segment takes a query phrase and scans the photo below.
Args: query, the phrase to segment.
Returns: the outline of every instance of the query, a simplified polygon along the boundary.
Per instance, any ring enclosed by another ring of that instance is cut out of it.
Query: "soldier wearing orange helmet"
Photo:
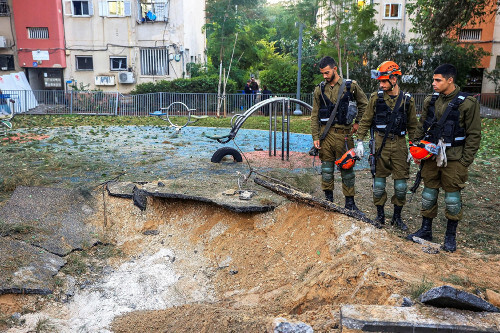
[[[370,128],[373,134],[375,143],[375,170],[373,182],[373,201],[377,209],[376,221],[385,224],[385,215],[384,206],[387,200],[386,185],[386,178],[391,175],[394,181],[394,194],[390,200],[395,208],[391,222],[403,230],[408,230],[401,217],[401,211],[406,202],[407,182],[409,175],[408,149],[406,138],[406,134],[413,138],[418,124],[414,99],[408,94],[403,93],[400,89],[398,83],[399,78],[402,74],[400,67],[393,61],[384,61],[376,70],[372,70],[372,78],[379,80],[379,91],[372,93],[366,111],[363,116],[357,133],[358,139],[356,150],[356,155],[360,156],[364,155],[363,140]]]
[[[414,159],[418,160],[428,152],[434,156],[426,159],[421,168],[421,175],[424,182],[424,188],[422,194],[422,227],[417,231],[407,236],[407,239],[412,240],[416,237],[432,241],[432,221],[437,215],[438,207],[437,203],[439,188],[444,188],[445,215],[448,220],[444,241],[442,249],[453,253],[456,249],[456,229],[459,221],[463,215],[461,191],[465,186],[468,176],[468,167],[472,163],[480,145],[481,135],[481,124],[479,103],[476,99],[462,92],[455,82],[457,74],[456,68],[450,64],[444,64],[437,67],[434,72],[433,83],[434,94],[425,98],[419,125],[416,132],[416,138],[422,138],[412,153]]]

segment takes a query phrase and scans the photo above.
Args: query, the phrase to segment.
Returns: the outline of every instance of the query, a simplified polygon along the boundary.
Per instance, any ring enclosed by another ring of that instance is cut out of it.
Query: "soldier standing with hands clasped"
[[[375,154],[374,158],[375,168],[373,183],[373,201],[377,209],[376,221],[385,224],[385,217],[384,206],[387,200],[386,185],[386,178],[391,174],[394,181],[394,194],[391,199],[394,209],[393,217],[390,223],[396,225],[403,230],[408,229],[401,217],[401,211],[406,202],[407,184],[410,166],[408,159],[408,150],[406,138],[406,134],[413,138],[418,122],[416,115],[415,101],[410,95],[401,91],[398,84],[399,78],[402,74],[400,67],[394,61],[385,61],[376,70],[372,70],[372,78],[379,80],[379,91],[372,94],[369,100],[368,107],[361,120],[357,134],[358,138],[356,150],[356,155],[361,157],[364,155],[363,140],[367,133],[368,129],[371,129],[372,138],[375,142]]]
[[[421,139],[410,148],[410,152],[416,162],[422,163],[421,174],[424,184],[421,214],[423,218],[421,228],[414,233],[407,236],[410,241],[417,237],[430,241],[432,240],[432,221],[437,215],[438,206],[437,201],[440,187],[444,189],[445,215],[447,219],[447,227],[442,249],[453,253],[456,249],[456,228],[463,215],[461,191],[465,186],[468,176],[468,168],[471,164],[480,146],[481,132],[480,108],[477,100],[467,94],[460,91],[460,87],[455,84],[457,73],[456,68],[450,64],[444,64],[437,67],[434,72],[432,85],[435,93],[425,99],[422,113],[415,137]]]
[[[355,81],[345,80],[337,74],[337,65],[334,59],[328,56],[321,59],[319,63],[320,72],[325,80],[314,89],[313,106],[311,117],[311,128],[314,147],[318,149],[322,173],[322,188],[328,201],[333,201],[334,177],[334,168],[336,160],[341,172],[342,184],[342,190],[345,197],[345,208],[360,212],[354,202],[355,188],[355,176],[353,168],[354,161],[348,156],[342,156],[355,146],[351,135],[358,129],[358,124],[364,112],[368,102],[365,94]],[[355,105],[357,103],[357,113]]]

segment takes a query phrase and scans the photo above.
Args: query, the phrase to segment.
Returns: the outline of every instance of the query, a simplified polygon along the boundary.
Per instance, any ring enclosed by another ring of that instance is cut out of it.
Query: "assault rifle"
[[[376,170],[376,146],[375,144],[374,129],[372,125],[370,128],[370,135],[369,146],[370,152],[369,159],[370,169],[372,176],[372,178],[375,178]]]
[[[413,197],[420,185],[422,177],[421,178],[421,173],[424,162],[424,160],[423,159],[420,163],[420,166],[418,171],[416,175],[415,181],[413,185],[410,189],[411,194],[409,199],[408,202],[409,203],[411,202]]]

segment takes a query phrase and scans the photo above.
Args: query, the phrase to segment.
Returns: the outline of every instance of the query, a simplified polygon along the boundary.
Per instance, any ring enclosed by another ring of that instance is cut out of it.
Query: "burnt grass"
[[[117,119],[112,117],[79,117],[75,123],[75,118],[59,116],[55,122],[40,116],[16,116],[13,121],[14,127],[6,136],[0,138],[0,206],[5,203],[17,186],[43,186],[93,189],[105,182],[114,179],[122,181],[154,181],[161,178],[161,169],[154,167],[166,157],[176,158],[174,147],[165,147],[160,151],[138,149],[135,155],[123,154],[123,147],[107,146],[102,138],[108,138],[110,134],[106,129],[106,125],[117,125],[109,122]],[[475,161],[469,169],[469,178],[466,188],[462,191],[464,211],[464,217],[458,227],[457,243],[459,250],[468,248],[487,254],[500,254],[500,206],[499,202],[500,188],[499,160],[500,146],[497,141],[500,136],[500,121],[493,119],[483,119],[483,136],[481,148]],[[369,170],[359,170],[356,174],[356,204],[372,218],[377,214],[372,202],[371,184],[372,180]],[[306,192],[322,196],[319,186],[318,168],[310,170],[309,174],[286,176],[280,170],[270,171],[270,175],[275,176]],[[86,136],[91,136],[90,145],[79,145],[81,138],[73,132],[69,131],[40,140],[34,139],[14,140],[10,137],[21,136],[35,137],[46,134],[49,127],[66,125],[70,128],[76,128],[80,123],[91,127]],[[422,184],[410,203],[405,206],[402,215],[412,232],[418,229],[421,222],[420,212]],[[444,213],[444,194],[441,190],[439,197],[439,212],[433,227],[435,242],[439,243],[443,241],[446,224]],[[389,200],[386,206],[386,230],[403,238],[408,234],[391,226],[392,208]],[[340,189],[340,175],[336,173],[335,203],[343,205],[344,201]],[[168,129],[161,123],[148,124],[144,118],[139,118],[139,125],[157,126],[166,134]],[[411,177],[407,184],[411,187],[418,168],[412,163]],[[392,196],[392,180],[388,179],[387,185],[388,197]],[[132,135],[125,140],[130,147],[134,146],[135,137]],[[127,120],[127,124],[122,125],[134,124],[132,120]],[[304,119],[303,123],[308,123],[309,119]],[[263,119],[264,127],[267,122]],[[168,141],[162,143],[167,146]]]

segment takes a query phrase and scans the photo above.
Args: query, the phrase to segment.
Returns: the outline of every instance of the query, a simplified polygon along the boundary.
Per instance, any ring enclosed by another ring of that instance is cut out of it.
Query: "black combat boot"
[[[384,206],[382,205],[376,205],[377,211],[377,215],[375,219],[375,222],[377,222],[381,224],[385,224],[385,217]]]
[[[408,228],[406,224],[403,221],[401,217],[401,213],[403,206],[400,206],[394,205],[394,210],[393,217],[391,221],[391,225],[397,224],[396,225],[397,227],[404,231],[408,230]]]
[[[447,228],[445,235],[444,243],[442,247],[443,250],[449,252],[454,252],[456,249],[456,229],[459,221],[455,220],[448,219]]]
[[[331,190],[324,190],[325,195],[325,199],[328,201],[333,202],[333,191]]]
[[[410,234],[406,236],[406,239],[411,240],[413,241],[413,237],[416,237],[421,238],[428,241],[432,241],[432,218],[425,217],[424,216],[422,220],[422,224],[421,228],[414,233]]]
[[[354,198],[354,196],[346,196],[345,199],[345,208],[349,210],[355,211],[361,213],[362,213],[358,208],[355,203]]]

